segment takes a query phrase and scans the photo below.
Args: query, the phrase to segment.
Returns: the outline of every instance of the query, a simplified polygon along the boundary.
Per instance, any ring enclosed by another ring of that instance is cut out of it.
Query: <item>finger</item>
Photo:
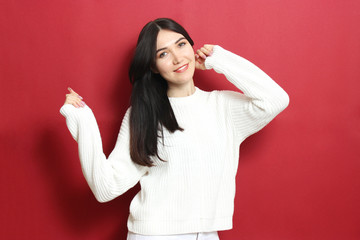
[[[72,88],[68,87],[68,91],[71,93],[76,93]]]
[[[81,101],[79,102],[74,102],[73,105],[78,108],[80,107],[84,107],[86,105]]]
[[[73,94],[77,96],[81,99],[83,99],[79,94],[75,92],[72,88],[68,87],[68,91],[69,90],[71,94]]]
[[[79,107],[78,103],[74,101],[67,101],[69,100],[65,101],[65,104],[68,104],[72,105],[77,108]]]
[[[197,53],[204,59],[206,59],[206,57],[211,56],[213,52],[211,46],[212,45],[205,45],[199,49]],[[199,54],[201,53],[204,55]]]
[[[210,54],[210,52],[207,48],[203,47],[202,46],[201,51],[207,56],[211,55]]]
[[[79,98],[80,97],[72,94],[67,94],[66,97],[66,101],[69,102],[78,102],[82,100]]]
[[[202,58],[199,58],[201,57],[197,54],[195,54],[195,59],[197,63],[202,64],[203,62]]]
[[[85,106],[84,102],[79,99],[77,99],[73,102],[79,107],[84,107]]]
[[[66,101],[65,99],[65,104],[70,104],[74,106],[75,107],[84,107],[85,105],[85,103],[77,96],[71,94],[67,94]]]
[[[214,45],[211,45],[208,44],[204,45],[201,49],[207,56],[211,56],[213,53],[213,49]]]
[[[205,48],[212,54],[213,52],[214,45],[209,44],[205,44],[204,47]]]
[[[205,60],[206,59],[206,55],[200,50],[197,50],[197,54],[203,59]]]
[[[71,95],[72,94],[79,96],[77,95],[80,95],[76,93],[72,88],[68,87],[68,89]]]
[[[80,102],[77,101],[72,99],[66,99],[65,103],[63,104],[69,104],[74,106],[75,107],[79,107],[80,106]]]

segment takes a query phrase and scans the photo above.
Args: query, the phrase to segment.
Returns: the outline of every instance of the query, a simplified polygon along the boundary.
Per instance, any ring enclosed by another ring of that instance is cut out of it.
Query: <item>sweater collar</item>
[[[183,97],[168,97],[171,104],[175,104],[176,105],[181,104],[185,104],[189,103],[194,102],[197,97],[198,99],[199,94],[201,94],[201,90],[195,86],[195,92],[191,95]]]

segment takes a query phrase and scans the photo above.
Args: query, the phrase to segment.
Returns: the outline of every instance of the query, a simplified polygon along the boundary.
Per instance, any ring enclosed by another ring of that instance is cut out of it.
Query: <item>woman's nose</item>
[[[173,52],[173,63],[174,65],[180,63],[181,61],[181,57],[179,53],[177,52]]]

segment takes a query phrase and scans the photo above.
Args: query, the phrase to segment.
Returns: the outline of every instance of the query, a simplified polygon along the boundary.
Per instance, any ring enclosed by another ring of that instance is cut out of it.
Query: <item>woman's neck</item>
[[[168,87],[168,89],[167,93],[168,97],[184,97],[189,96],[193,94],[194,94],[195,90],[194,82],[192,81],[189,82],[189,83],[182,85],[173,85]]]

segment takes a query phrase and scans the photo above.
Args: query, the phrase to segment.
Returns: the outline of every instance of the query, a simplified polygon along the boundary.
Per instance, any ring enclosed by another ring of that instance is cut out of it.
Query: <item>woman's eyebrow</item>
[[[182,37],[178,39],[174,44],[176,44],[180,41],[186,38],[184,37]],[[156,53],[160,51],[164,50],[168,47],[163,47],[165,48],[161,48],[156,51]]]

